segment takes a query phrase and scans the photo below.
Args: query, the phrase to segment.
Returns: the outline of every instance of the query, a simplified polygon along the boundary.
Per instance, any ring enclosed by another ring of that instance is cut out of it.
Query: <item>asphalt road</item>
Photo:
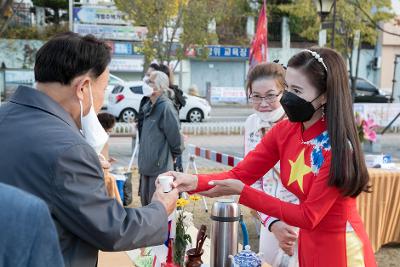
[[[226,106],[227,107],[221,106],[216,106],[212,107],[210,122],[221,122],[238,121],[242,121],[244,122],[249,115],[253,113],[253,109],[251,107],[245,106],[236,107]]]

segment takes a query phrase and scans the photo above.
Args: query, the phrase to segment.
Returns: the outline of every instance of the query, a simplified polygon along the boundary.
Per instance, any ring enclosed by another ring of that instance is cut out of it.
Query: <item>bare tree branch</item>
[[[180,3],[179,9],[177,17],[175,21],[175,25],[173,26],[173,30],[170,38],[169,39],[167,34],[167,40],[169,41],[167,50],[168,64],[170,63],[171,54],[172,50],[172,47],[176,33],[177,33],[177,29],[180,27],[182,18],[183,16],[183,3]],[[166,30],[168,34],[168,27]]]
[[[163,30],[165,26],[165,24],[161,25],[160,24],[158,28],[159,30],[157,34],[158,41],[157,45],[158,47],[157,52],[159,63],[163,63],[164,59],[163,54]],[[160,1],[156,1],[156,7],[157,17],[161,17],[162,16],[161,12]],[[159,20],[159,23],[161,23],[161,20]]]
[[[11,5],[12,5],[13,1],[14,0],[1,0],[0,3],[0,15],[3,15],[7,8]]]
[[[386,30],[377,23],[366,11],[362,8],[360,3],[359,0],[354,0],[355,3],[352,3],[352,1],[349,2],[352,4],[360,10],[366,17],[373,27],[374,27],[381,31],[394,36],[400,37],[400,34],[399,34],[392,32]]]
[[[16,13],[15,10],[18,10],[22,4],[23,2],[23,0],[19,0],[21,1],[19,2],[17,7],[15,9],[11,6],[13,12],[11,16],[7,19],[3,25],[1,30],[0,31],[0,36],[2,36],[15,14]]]

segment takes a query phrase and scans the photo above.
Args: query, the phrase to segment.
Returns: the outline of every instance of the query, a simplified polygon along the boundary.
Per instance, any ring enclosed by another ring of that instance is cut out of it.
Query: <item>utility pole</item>
[[[75,0],[68,0],[69,4],[69,30],[72,31],[73,31],[73,1]]]
[[[333,5],[333,20],[332,24],[331,41],[331,48],[334,49],[335,45],[335,34],[336,28],[335,30],[336,20],[336,2],[338,1],[334,0]]]

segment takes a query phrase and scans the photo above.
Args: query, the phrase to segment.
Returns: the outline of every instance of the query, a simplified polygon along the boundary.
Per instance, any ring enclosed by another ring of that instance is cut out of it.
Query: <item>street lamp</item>
[[[320,16],[321,21],[322,23],[329,14],[332,8],[334,0],[314,0],[314,3],[316,7],[318,15]]]
[[[321,33],[322,31],[322,24],[333,8],[333,21],[332,25],[331,42],[331,48],[334,48],[335,29],[336,15],[336,0],[314,0],[314,3],[316,7],[318,15],[320,16],[321,24]],[[326,32],[325,35],[326,37]]]

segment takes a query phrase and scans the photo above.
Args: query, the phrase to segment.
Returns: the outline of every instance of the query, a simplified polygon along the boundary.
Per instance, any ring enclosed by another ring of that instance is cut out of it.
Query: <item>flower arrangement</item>
[[[177,208],[176,231],[174,243],[174,263],[180,266],[184,266],[185,254],[187,246],[192,243],[191,236],[187,232],[188,229],[193,222],[193,213],[185,211],[185,207],[191,202],[184,198],[179,198],[177,202]],[[194,195],[190,195],[189,199],[194,202],[194,203],[200,199],[200,196]],[[194,205],[193,208],[194,211]]]
[[[362,118],[360,114],[356,112],[355,117],[356,123],[359,139],[362,144],[365,141],[376,142],[377,137],[376,130],[378,126],[371,117],[366,119]]]

